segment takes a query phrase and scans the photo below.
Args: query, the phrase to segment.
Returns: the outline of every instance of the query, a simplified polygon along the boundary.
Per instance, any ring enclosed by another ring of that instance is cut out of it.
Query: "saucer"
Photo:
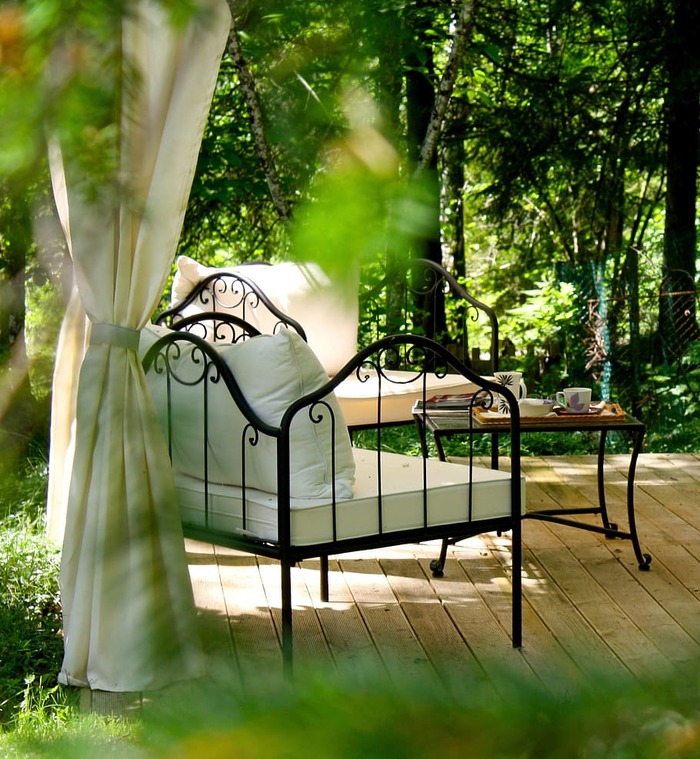
[[[559,415],[584,416],[594,415],[599,414],[603,411],[603,408],[599,406],[593,406],[589,407],[588,411],[584,412],[575,410],[568,410],[563,407],[559,406],[554,408],[554,412]]]

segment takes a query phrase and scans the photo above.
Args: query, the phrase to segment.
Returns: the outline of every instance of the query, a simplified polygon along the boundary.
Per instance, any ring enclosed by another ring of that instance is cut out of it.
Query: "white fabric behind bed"
[[[371,370],[362,374],[362,380],[353,374],[338,384],[335,394],[347,425],[351,427],[356,426],[371,426],[376,424],[378,420],[377,398],[379,393],[379,381],[375,371]],[[423,398],[423,380],[421,375],[408,371],[388,370],[384,372],[392,381],[383,380],[381,387],[382,401],[380,420],[382,424],[412,421],[412,409],[416,401]],[[479,387],[460,374],[448,374],[442,377],[429,373],[425,377],[427,398],[437,394],[464,394],[478,391]]]
[[[422,482],[423,458],[382,452],[383,532],[389,532],[421,527],[423,523]],[[377,513],[376,452],[353,448],[356,466],[354,497],[337,503],[337,540],[377,534],[379,529]],[[448,524],[466,521],[469,466],[430,459],[426,461],[428,474],[428,525]],[[473,481],[472,521],[510,515],[510,473],[475,466],[472,471]],[[291,532],[293,545],[309,545],[333,539],[332,512],[328,499],[291,499]],[[243,528],[241,513],[242,492],[240,488],[209,483],[209,528],[239,533]],[[248,489],[246,531],[262,539],[273,541],[277,540],[277,499],[275,495]],[[204,482],[176,473],[176,483],[183,522],[204,527]],[[522,509],[525,502],[523,479]]]
[[[207,267],[186,256],[177,258],[177,270],[171,292],[171,305],[178,305],[202,279],[213,274],[226,273],[240,274],[256,284],[280,310],[300,323],[305,330],[309,344],[328,374],[332,375],[354,356],[357,348],[358,314],[357,282],[346,281],[341,284],[332,280],[316,263],[285,262],[273,265],[251,264],[226,268]],[[277,321],[264,306],[252,307],[252,299],[246,299],[246,307],[238,303],[238,297],[220,295],[218,310],[240,316],[264,333],[273,332]],[[210,310],[195,302],[182,311],[186,315]]]
[[[304,264],[289,262],[272,265],[250,264],[225,268],[207,267],[186,256],[179,256],[171,293],[171,304],[175,305],[184,299],[201,280],[212,274],[225,273],[241,274],[257,284],[268,297],[285,313],[298,321],[307,333],[308,343],[328,375],[332,376],[355,355],[357,348],[358,320],[357,283],[344,282],[342,286],[330,279],[316,263]],[[347,424],[352,427],[371,426],[377,423],[377,377],[370,374],[369,380],[361,382],[356,376],[349,377],[338,386],[335,393]],[[411,422],[414,402],[423,396],[421,382],[406,382],[417,375],[410,372],[393,371],[386,373],[399,379],[399,383],[384,383],[381,424]],[[225,302],[238,302],[238,297],[221,295],[219,310],[243,317],[263,333],[273,332],[277,321],[264,307],[228,307]],[[428,396],[435,394],[461,394],[475,391],[477,387],[459,375],[448,375],[441,378],[428,376]],[[209,309],[195,302],[184,309],[183,315],[199,313]]]

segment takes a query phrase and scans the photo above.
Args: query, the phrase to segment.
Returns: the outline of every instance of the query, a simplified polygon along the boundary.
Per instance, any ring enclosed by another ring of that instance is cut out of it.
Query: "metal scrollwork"
[[[430,268],[413,266],[412,276],[409,280],[408,288],[415,295],[433,295],[437,289],[441,281],[443,281],[438,272]],[[446,286],[445,282],[442,289]]]
[[[248,336],[244,331],[236,329],[236,325],[228,321],[218,320],[213,320],[212,338],[214,342],[222,342],[230,344],[234,344],[245,341]]]
[[[467,304],[465,310],[465,320],[468,319],[475,323],[480,320],[480,309],[472,304]]]
[[[310,405],[308,409],[308,414],[310,421],[314,424],[319,424],[324,421],[326,417],[326,413],[330,414],[330,419],[334,424],[335,416],[332,408],[326,400],[319,400]]]
[[[194,322],[186,325],[182,330],[192,334],[193,334],[203,339],[207,339],[207,330],[205,325],[201,322]]]
[[[473,394],[470,404],[472,408],[479,406],[488,409],[494,405],[494,396],[492,392],[485,388],[481,388]]]
[[[202,383],[207,379],[212,382],[218,382],[220,378],[219,368],[213,363],[202,349],[195,345],[189,352],[183,351],[182,347],[176,342],[167,342],[155,358],[152,369],[159,374],[167,374],[180,384],[184,386],[195,386]]]
[[[373,375],[372,370],[377,373],[377,368],[374,362],[367,361],[357,366],[354,373],[357,379],[361,383],[367,383]]]
[[[231,281],[227,289],[225,280],[221,279],[217,303],[224,308],[235,309],[240,307],[245,318],[246,308],[257,309],[261,302],[260,295],[241,280],[236,279]],[[231,296],[228,302],[225,299],[226,295]]]
[[[242,432],[241,438],[243,443],[246,443],[252,447],[254,447],[258,445],[260,438],[260,431],[251,424],[247,424],[244,428]],[[243,446],[242,450],[245,451],[245,446]]]
[[[272,329],[272,334],[277,334],[283,330],[289,329],[289,325],[283,321],[279,319],[274,325]]]
[[[157,374],[161,375],[169,373],[169,368],[172,361],[177,361],[180,357],[181,353],[181,349],[179,345],[175,343],[169,343],[162,347],[155,357],[152,364],[152,370]]]

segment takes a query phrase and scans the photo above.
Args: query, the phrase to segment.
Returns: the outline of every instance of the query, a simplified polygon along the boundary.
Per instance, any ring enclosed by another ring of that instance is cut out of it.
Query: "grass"
[[[475,682],[456,682],[446,689],[415,680],[390,680],[374,670],[363,670],[360,661],[352,676],[322,671],[298,679],[294,685],[272,689],[253,686],[243,694],[233,689],[222,679],[188,685],[185,697],[158,698],[136,721],[105,719],[74,714],[50,727],[45,718],[37,718],[8,736],[0,736],[0,755],[7,757],[118,757],[126,759],[258,759],[306,759],[312,755],[324,759],[422,759],[429,757],[524,759],[650,759],[700,756],[699,673],[687,672],[685,678],[660,678],[653,683],[621,683],[602,673],[594,680],[570,689],[566,695],[551,693],[533,681],[504,670],[489,672],[497,690]]]
[[[540,432],[532,433],[523,432],[521,439],[521,451],[523,456],[572,455],[598,455],[599,437],[596,432],[579,431],[565,434]],[[385,450],[420,455],[420,443],[415,426],[411,425],[386,428],[382,433],[382,446]],[[442,439],[447,456],[469,457],[469,442],[467,434]],[[614,453],[628,450],[629,442],[626,435],[611,430],[608,434],[608,449]],[[491,436],[487,434],[474,435],[474,454],[478,456],[490,456]],[[376,432],[371,430],[354,433],[353,442],[360,447],[372,448],[376,447]],[[501,455],[509,456],[509,436],[502,436],[501,445]],[[429,444],[431,455],[438,456],[430,439]]]
[[[59,550],[45,539],[43,517],[46,499],[47,470],[45,456],[32,456],[17,470],[5,470],[0,478],[0,725],[7,724],[27,705],[28,694],[36,689],[38,683],[40,692],[54,688],[63,652],[63,645],[60,632],[62,623],[59,595]]]
[[[79,715],[77,690],[58,685],[57,678],[63,655],[62,624],[59,591],[59,550],[45,538],[44,520],[47,480],[47,464],[45,452],[40,446],[32,449],[23,464],[0,467],[0,757],[107,756],[122,756],[133,727],[118,720]]]

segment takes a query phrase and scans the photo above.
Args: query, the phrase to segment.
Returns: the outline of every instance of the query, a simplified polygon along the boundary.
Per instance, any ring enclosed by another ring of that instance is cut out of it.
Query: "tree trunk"
[[[23,195],[9,192],[5,183],[3,194],[4,198],[0,210],[0,257],[2,274],[2,298],[0,298],[0,353],[5,353],[13,350],[18,341],[22,341],[25,317],[25,299],[24,276],[26,264],[26,253],[31,241],[28,207]]]
[[[236,22],[236,9],[233,2],[230,0],[232,21],[229,36],[228,46],[246,105],[249,113],[255,146],[263,168],[271,198],[281,220],[285,223],[289,221],[291,214],[289,204],[283,190],[276,167],[273,155],[266,137],[264,119],[254,78],[249,70],[241,48]]]
[[[465,152],[463,139],[459,136],[446,139],[444,143],[442,154],[442,174],[443,180],[442,199],[443,213],[446,222],[443,226],[443,241],[451,262],[451,268],[457,276],[463,277],[466,273],[464,230]]]
[[[476,0],[468,1],[462,5],[448,59],[438,86],[431,113],[426,127],[418,163],[417,172],[429,167],[434,163],[437,145],[443,130],[443,125],[459,70],[466,53],[474,21]]]
[[[20,456],[31,433],[34,405],[29,383],[29,365],[25,341],[25,273],[28,252],[32,244],[32,233],[30,209],[26,188],[10,188],[5,181],[2,188],[4,197],[0,203],[0,260],[3,276],[0,280],[0,452],[1,464]]]
[[[672,363],[682,356],[689,343],[698,337],[695,284],[696,268],[696,216],[697,182],[700,118],[700,58],[697,52],[697,40],[700,35],[700,4],[695,0],[675,0],[673,18],[666,51],[668,82],[666,105],[667,111],[667,181],[666,212],[663,269],[659,309],[659,329],[665,363]]]

